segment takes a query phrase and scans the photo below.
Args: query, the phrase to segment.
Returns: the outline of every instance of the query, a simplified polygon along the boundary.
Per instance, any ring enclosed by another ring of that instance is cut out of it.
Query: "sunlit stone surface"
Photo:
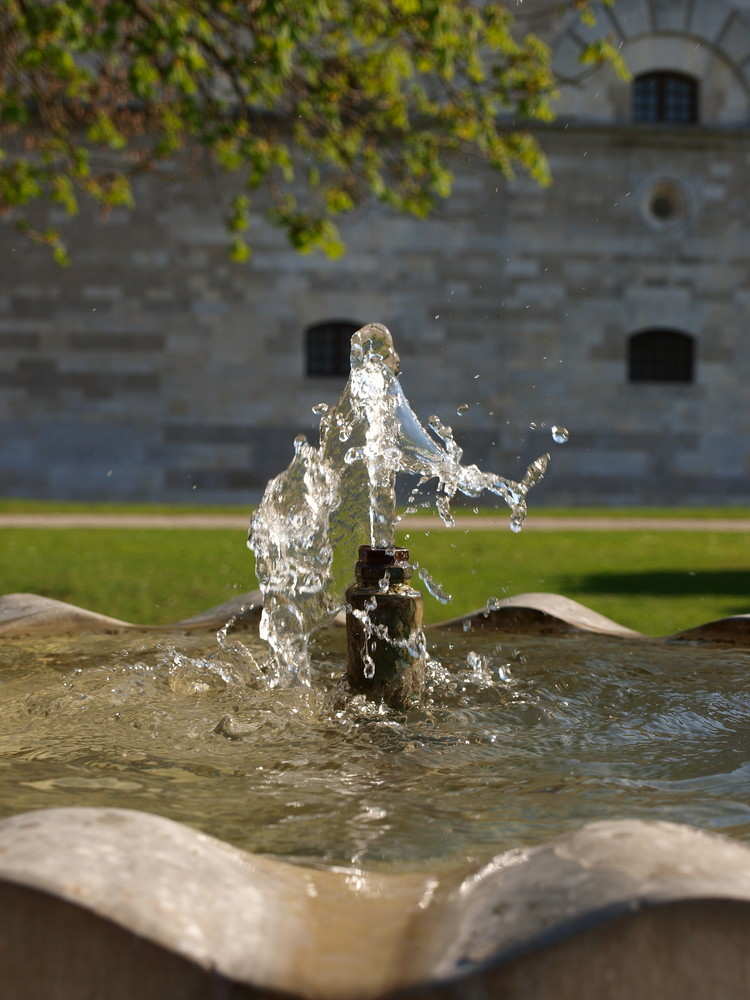
[[[690,997],[740,996],[750,978],[750,953],[745,944],[750,925],[750,850],[743,845],[675,825],[629,821],[595,823],[540,848],[505,852],[477,870],[399,874],[368,873],[356,869],[310,870],[246,853],[160,817],[117,809],[62,809],[23,814],[0,822],[0,969],[6,982],[16,983],[15,1000],[37,997],[83,1000],[91,998],[246,997],[278,993],[327,1000],[376,997],[408,989],[414,996],[457,996],[562,997],[589,995],[677,998],[688,985]]]

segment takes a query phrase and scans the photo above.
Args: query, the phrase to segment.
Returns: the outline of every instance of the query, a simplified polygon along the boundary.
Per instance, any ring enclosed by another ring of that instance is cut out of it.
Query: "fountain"
[[[381,324],[371,322],[352,336],[350,378],[336,407],[322,409],[319,447],[313,447],[301,436],[295,443],[295,457],[287,470],[270,482],[252,522],[248,542],[256,556],[256,570],[264,600],[259,632],[273,650],[272,663],[275,675],[309,683],[308,640],[313,631],[342,608],[341,571],[351,574],[353,547],[366,535],[370,545],[361,545],[356,565],[357,583],[346,592],[348,648],[348,679],[353,689],[383,698],[393,707],[402,708],[418,702],[426,669],[420,593],[407,586],[411,573],[406,549],[396,548],[396,476],[403,472],[419,478],[411,499],[431,480],[436,480],[435,506],[446,525],[454,524],[449,505],[457,492],[476,498],[486,490],[503,499],[511,509],[511,527],[518,532],[526,516],[526,494],[543,477],[550,456],[545,454],[532,463],[520,483],[461,464],[462,452],[449,429],[435,415],[429,418],[430,435],[410,408],[397,377],[400,363],[389,331]]]
[[[426,483],[436,480],[435,506],[446,525],[453,525],[450,503],[457,492],[478,498],[485,490],[505,500],[511,511],[511,529],[519,531],[526,516],[526,494],[543,477],[550,456],[545,454],[530,465],[520,483],[461,464],[462,452],[449,429],[436,415],[429,418],[430,435],[413,412],[398,382],[399,360],[388,329],[371,322],[352,336],[351,374],[341,398],[333,408],[321,408],[320,446],[312,446],[301,436],[295,443],[295,455],[289,467],[268,484],[260,505],[252,520],[248,543],[256,555],[256,570],[264,600],[259,632],[274,652],[269,669],[285,680],[309,682],[308,640],[314,630],[341,610],[343,590],[351,577],[355,548],[367,537],[372,548],[388,552],[396,548],[396,476],[402,472],[418,477],[412,500]],[[371,632],[373,623],[363,608],[359,610],[360,625]],[[378,578],[387,585],[396,572],[393,566]],[[412,643],[420,643],[416,628]],[[350,633],[357,628],[350,621]]]
[[[516,595],[439,626],[424,629],[406,551],[396,542],[395,476],[411,471],[422,501],[428,480],[436,484],[434,503],[448,525],[452,497],[489,490],[508,503],[513,528],[524,523],[526,493],[546,470],[547,455],[534,462],[519,483],[461,464],[461,450],[436,416],[422,426],[401,392],[396,354],[386,328],[371,323],[353,339],[352,376],[339,403],[321,413],[320,444],[297,440],[291,466],[270,483],[249,532],[262,590],[166,629],[146,629],[27,594],[0,598],[0,635],[4,639],[0,789],[0,969],[15,998],[239,998],[282,994],[326,1000],[393,995],[464,997],[480,991],[509,998],[742,996],[750,980],[746,932],[750,923],[749,769],[740,734],[750,714],[746,691],[747,617],[700,626],[670,641],[649,640],[557,595]]]

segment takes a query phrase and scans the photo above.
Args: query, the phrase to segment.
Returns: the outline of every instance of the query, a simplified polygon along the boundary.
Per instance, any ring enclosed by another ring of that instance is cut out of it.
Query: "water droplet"
[[[312,412],[316,414],[324,414],[329,410],[329,406],[326,402],[320,402],[312,406]]]
[[[436,498],[436,507],[441,518],[447,527],[452,527],[456,524],[450,510],[450,497],[443,496]]]
[[[484,659],[482,655],[472,650],[467,655],[467,666],[476,674],[480,674],[484,666]]]
[[[566,428],[554,425],[550,428],[554,442],[562,444],[569,440],[569,433]]]
[[[465,414],[469,409],[469,404],[464,403],[458,406],[456,411],[458,416]]]
[[[349,465],[353,464],[354,462],[363,460],[364,456],[364,448],[360,447],[353,447],[348,449],[344,456],[344,462]]]
[[[434,580],[428,571],[422,567],[418,567],[418,573],[419,577],[424,583],[430,595],[441,603],[446,604],[452,600],[452,595],[448,594],[438,582]]]

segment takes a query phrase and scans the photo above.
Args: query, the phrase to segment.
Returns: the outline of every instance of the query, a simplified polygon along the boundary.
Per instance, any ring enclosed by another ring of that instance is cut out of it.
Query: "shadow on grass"
[[[689,572],[682,570],[658,570],[623,572],[600,572],[578,577],[569,576],[569,589],[575,588],[578,594],[594,597],[601,594],[639,597],[715,597],[731,599],[735,598],[738,603],[726,612],[731,614],[747,613],[750,606],[750,570],[731,569]]]

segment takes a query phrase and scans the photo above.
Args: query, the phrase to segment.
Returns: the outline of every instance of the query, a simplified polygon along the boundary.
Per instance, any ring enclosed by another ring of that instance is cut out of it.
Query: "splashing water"
[[[272,649],[266,673],[273,684],[310,683],[308,643],[311,633],[342,609],[344,591],[350,580],[357,547],[367,539],[373,547],[395,547],[397,474],[406,473],[419,477],[417,490],[436,479],[434,506],[447,526],[454,524],[449,504],[457,492],[476,498],[486,490],[502,498],[511,509],[510,529],[519,531],[525,519],[527,491],[544,476],[549,455],[534,460],[519,483],[461,462],[463,452],[438,416],[430,416],[427,430],[412,411],[398,380],[399,360],[388,329],[372,322],[353,335],[351,345],[351,374],[339,401],[329,409],[315,408],[321,415],[318,448],[301,436],[294,441],[294,456],[288,468],[269,483],[251,523],[248,542],[256,557],[256,571],[265,602],[259,632]]]

